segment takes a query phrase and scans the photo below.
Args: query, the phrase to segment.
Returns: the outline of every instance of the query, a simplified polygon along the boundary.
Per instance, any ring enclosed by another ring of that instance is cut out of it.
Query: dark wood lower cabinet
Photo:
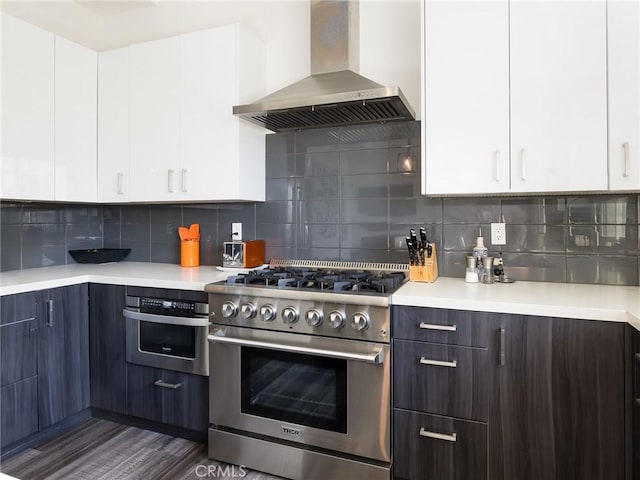
[[[91,284],[89,292],[90,298],[89,324],[90,358],[90,390],[91,406],[104,410],[125,415],[127,410],[126,395],[127,379],[125,333],[125,322],[122,312],[125,306],[125,287],[116,285]]]
[[[494,368],[493,398],[489,425],[490,479],[495,480],[623,480],[625,475],[624,434],[624,324],[618,323],[543,317],[497,316],[498,326],[505,329],[505,364]]]
[[[90,403],[89,388],[88,316],[88,284],[81,284],[48,290],[40,292],[38,306],[38,315],[40,335],[38,354],[38,377],[39,401],[38,416],[40,429],[50,426],[88,407]]]
[[[625,340],[625,323],[504,314],[478,315],[476,321],[485,323],[485,327],[473,326],[473,312],[465,312],[459,319],[454,309],[445,315],[440,309],[394,307],[392,330],[394,337],[394,423],[393,428],[394,478],[406,480],[448,479],[534,480],[640,480],[638,469],[631,475],[631,463],[640,464],[640,404],[630,401],[630,392],[640,398],[640,358],[634,361],[633,373],[629,368],[630,348],[640,349],[640,332],[633,331],[633,340]],[[453,325],[465,324],[465,331],[487,331],[487,349],[454,346]],[[428,375],[418,367],[418,358],[428,354],[447,362],[457,360],[456,367],[445,371],[432,368]],[[418,432],[421,427],[448,434],[456,433],[456,443],[423,442]],[[441,336],[443,343],[438,344],[436,333],[425,333],[420,323],[437,326],[446,323],[452,332]],[[468,356],[474,365],[456,372]],[[411,322],[412,329],[396,326],[399,320]],[[478,392],[486,392],[486,403],[479,400]],[[398,331],[405,339],[417,341],[399,341],[395,335]],[[474,445],[464,445],[465,438],[473,438]],[[635,460],[630,462],[631,450]]]
[[[208,426],[208,377],[131,364],[127,364],[127,414],[133,416],[201,432],[205,432]]]
[[[396,479],[409,480],[413,479],[430,480],[487,480],[487,424],[432,415],[394,408],[393,412],[394,430],[394,459],[393,474]]]
[[[38,378],[35,376],[11,384],[0,388],[0,447],[4,447],[24,438],[38,431]]]

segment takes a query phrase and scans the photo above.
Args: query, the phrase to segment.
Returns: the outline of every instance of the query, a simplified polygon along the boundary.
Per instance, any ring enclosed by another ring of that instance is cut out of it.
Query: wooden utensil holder
[[[438,278],[438,270],[435,244],[432,244],[432,253],[431,257],[425,257],[424,261],[426,265],[409,265],[409,281],[424,282],[432,283]]]

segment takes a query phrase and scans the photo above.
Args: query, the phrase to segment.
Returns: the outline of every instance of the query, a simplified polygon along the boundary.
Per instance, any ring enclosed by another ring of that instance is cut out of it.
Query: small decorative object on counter
[[[189,228],[180,226],[178,232],[181,240],[180,261],[181,266],[186,267],[194,267],[199,266],[199,243],[200,237],[199,224],[192,224]]]
[[[427,282],[432,283],[437,279],[438,275],[436,248],[434,243],[428,241],[425,228],[420,226],[420,240],[417,238],[415,229],[410,229],[410,234],[406,239],[409,255],[409,281]]]
[[[265,244],[264,240],[249,240],[247,241],[238,241],[224,242],[223,263],[223,267],[242,268],[251,268],[263,265],[265,256]]]
[[[466,259],[465,282],[470,283],[478,283],[479,279],[477,265],[477,257],[471,256],[467,256]]]
[[[480,278],[480,282],[484,284],[494,284],[493,264],[494,258],[492,257],[482,257],[482,273]]]

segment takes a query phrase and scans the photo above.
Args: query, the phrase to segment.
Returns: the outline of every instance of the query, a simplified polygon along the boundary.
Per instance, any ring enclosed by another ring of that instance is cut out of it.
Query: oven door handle
[[[270,342],[238,338],[226,336],[220,330],[214,334],[207,335],[210,343],[222,343],[243,346],[262,348],[286,352],[307,354],[353,361],[360,361],[373,364],[382,364],[384,361],[384,355],[383,348],[379,347],[371,353],[367,354],[363,353],[346,352],[342,351],[321,349]]]
[[[182,317],[159,315],[139,312],[127,309],[123,309],[123,313],[124,317],[135,320],[174,325],[191,326],[195,326],[197,327],[210,325],[208,318],[192,317]]]

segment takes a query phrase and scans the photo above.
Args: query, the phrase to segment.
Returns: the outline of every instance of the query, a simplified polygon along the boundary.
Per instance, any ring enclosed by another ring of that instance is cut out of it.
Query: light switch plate
[[[232,223],[231,235],[232,239],[232,240],[237,241],[242,240],[242,223]]]
[[[506,245],[506,223],[491,223],[491,245]]]

